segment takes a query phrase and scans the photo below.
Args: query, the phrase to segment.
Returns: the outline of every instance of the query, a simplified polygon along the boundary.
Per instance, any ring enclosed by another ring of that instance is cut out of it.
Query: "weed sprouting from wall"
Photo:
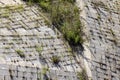
[[[88,80],[87,73],[86,75],[86,70],[83,69],[81,72],[77,72],[77,74],[78,80]]]

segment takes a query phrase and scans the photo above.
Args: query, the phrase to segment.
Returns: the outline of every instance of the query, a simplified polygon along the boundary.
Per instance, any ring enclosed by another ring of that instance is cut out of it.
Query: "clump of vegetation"
[[[17,6],[19,5],[15,6],[14,5],[13,10],[11,7],[11,10],[22,11],[24,10],[24,6],[22,5]]]
[[[3,14],[1,14],[1,17],[8,18],[10,16],[10,12],[9,9],[5,8],[4,10],[3,8]],[[2,11],[1,10],[1,12],[2,12]]]
[[[52,56],[52,58],[51,59],[54,64],[58,64],[60,62],[60,58],[57,56]]]
[[[44,75],[48,72],[46,71],[49,71],[49,68],[43,67],[42,72],[43,76]]]
[[[59,29],[61,33],[62,31],[63,35],[68,42],[73,45],[77,45],[83,43],[84,41],[82,37],[83,32],[82,31],[83,26],[80,20],[79,16],[80,12],[78,8],[75,4],[75,0],[56,0],[58,1],[54,0],[25,0],[29,2],[39,3],[39,5],[42,9],[45,12],[49,14],[52,25],[53,25]]]
[[[116,46],[118,42],[116,41],[118,40],[115,34],[115,32],[111,29],[110,28],[110,33],[111,33],[114,39],[110,41],[114,42],[114,43]]]
[[[24,55],[23,51],[18,49],[17,51],[16,49],[17,54],[22,58],[25,58],[25,53]]]
[[[10,49],[10,46],[5,46],[5,49]]]
[[[82,72],[77,72],[77,76],[79,80],[88,80],[88,78],[85,70],[80,71]]]
[[[115,37],[115,34],[113,30],[111,28],[110,31],[113,37],[114,35]]]
[[[39,54],[40,57],[41,55],[41,51],[42,53],[43,47],[41,46],[36,46],[36,50]]]
[[[42,72],[43,77],[41,76],[40,75],[40,80],[52,80],[48,77],[47,72],[49,72],[49,68],[47,67],[43,67]]]

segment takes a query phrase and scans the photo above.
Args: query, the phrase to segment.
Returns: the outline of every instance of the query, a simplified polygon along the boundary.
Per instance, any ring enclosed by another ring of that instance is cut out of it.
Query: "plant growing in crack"
[[[58,65],[60,61],[60,57],[56,56],[52,56],[52,58],[51,59],[53,64]]]
[[[5,49],[10,49],[10,46],[5,46]]]
[[[43,76],[43,80],[50,80],[47,74],[48,71],[49,73],[49,68],[47,67],[43,67],[42,72]]]
[[[112,40],[115,44],[116,46],[117,44],[117,39],[115,33],[112,29],[110,29],[110,33],[111,33],[114,39]]]
[[[43,75],[47,73],[48,70],[49,72],[49,68],[45,67],[43,67],[42,72]]]
[[[14,51],[18,52],[17,53],[21,58],[25,58],[25,55],[22,50],[18,49]]]
[[[10,16],[10,12],[9,9],[4,9],[4,13],[1,14],[1,17],[6,18],[8,18]]]
[[[41,55],[42,50],[43,52],[43,47],[41,46],[35,46],[36,50],[39,54],[40,57]]]
[[[113,30],[111,28],[110,31],[113,37],[114,35],[115,37],[115,34]]]
[[[101,20],[101,17],[99,13],[97,16],[97,20]]]
[[[81,72],[77,72],[77,74],[78,80],[88,80],[88,77],[85,69],[84,68]]]

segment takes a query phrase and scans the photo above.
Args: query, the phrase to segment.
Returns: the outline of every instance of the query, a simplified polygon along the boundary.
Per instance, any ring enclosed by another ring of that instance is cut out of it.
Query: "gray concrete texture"
[[[29,6],[25,4],[18,4],[20,5],[8,6],[1,6],[0,9],[0,80],[46,80],[47,76],[49,79],[58,80],[77,80],[76,70],[80,70],[80,66],[77,62],[72,55],[71,51],[69,49],[70,47],[62,40],[61,35],[57,29],[54,30],[45,23],[45,19],[46,20],[40,11],[40,9],[39,7],[35,5],[33,6]],[[59,64],[55,65],[52,59],[53,56],[55,56],[59,57]],[[50,70],[45,73],[47,74],[43,74],[42,67],[46,67]]]
[[[90,45],[89,44],[90,51],[91,49],[92,58],[91,62],[92,62],[91,70],[92,72],[93,80],[120,80],[120,0],[84,0],[85,5],[86,5],[84,9],[85,9],[86,14],[86,18],[85,20],[87,24],[86,27],[87,25],[86,29],[88,29],[89,33],[87,37],[88,37]]]

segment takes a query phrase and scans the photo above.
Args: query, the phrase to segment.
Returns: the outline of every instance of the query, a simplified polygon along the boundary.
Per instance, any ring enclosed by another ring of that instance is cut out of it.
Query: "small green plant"
[[[9,14],[7,13],[3,14],[0,16],[6,18],[9,17]]]
[[[41,51],[42,53],[43,47],[41,46],[36,46],[36,50],[39,54],[40,57],[41,55]]]
[[[49,68],[48,67],[44,67],[42,68],[42,72],[43,78],[40,74],[40,80],[43,80],[45,77],[45,80],[52,80],[48,77],[47,72],[49,72]]]
[[[115,34],[113,30],[111,28],[110,31],[113,37],[114,35],[115,37]]]
[[[4,9],[4,13],[1,14],[1,17],[8,18],[10,15],[10,13],[9,9]]]
[[[98,20],[102,19],[101,18],[100,14],[98,14],[97,17]]]
[[[5,49],[10,49],[10,46],[5,46]]]
[[[116,36],[114,31],[111,29],[110,28],[110,33],[111,33],[114,39],[110,41],[114,42],[115,46],[116,45],[118,44],[117,40],[118,40]]]
[[[28,0],[28,3],[27,3],[30,7],[33,3],[33,0]]]
[[[46,71],[49,71],[49,68],[43,67],[42,72],[43,76],[44,75],[48,72]]]
[[[45,22],[45,24],[49,26],[50,24],[51,23],[47,20],[43,21]]]
[[[88,78],[85,70],[80,71],[82,72],[77,72],[77,76],[79,80],[88,80]]]
[[[12,11],[23,11],[24,10],[24,6],[22,4],[20,5],[12,6],[8,6],[8,5],[3,8],[9,12]]]
[[[70,48],[68,48],[68,52],[72,52],[72,49]]]
[[[17,5],[19,6],[14,6],[13,10],[22,11],[24,10],[24,6],[22,5]]]
[[[17,54],[22,58],[25,58],[25,56],[23,52],[23,51],[18,49],[17,51],[16,49]]]
[[[50,0],[42,0],[38,2],[40,3],[39,4],[42,9],[46,12],[50,11],[51,6],[50,5]]]
[[[52,56],[52,58],[51,59],[54,64],[58,64],[60,62],[60,58],[57,56]]]

